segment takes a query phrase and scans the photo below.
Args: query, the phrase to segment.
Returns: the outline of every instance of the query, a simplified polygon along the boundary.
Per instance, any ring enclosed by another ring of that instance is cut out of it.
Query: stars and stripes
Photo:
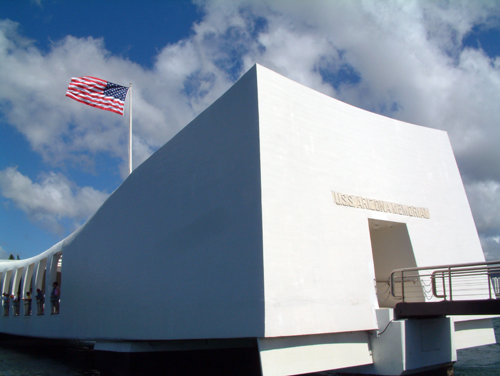
[[[87,76],[82,77],[72,77],[66,93],[65,95],[84,104],[123,115],[125,99],[129,88],[122,86],[98,78]]]

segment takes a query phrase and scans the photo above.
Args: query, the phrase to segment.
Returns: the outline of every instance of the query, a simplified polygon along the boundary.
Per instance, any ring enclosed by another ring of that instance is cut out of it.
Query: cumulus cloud
[[[500,192],[500,183],[495,181],[477,181],[466,184],[466,188],[467,194],[478,231],[485,256],[488,259],[499,259],[500,257]]]
[[[449,134],[466,187],[485,253],[488,258],[500,258],[498,207],[500,172],[500,149],[496,146],[500,135],[498,124],[500,112],[500,57],[490,57],[484,51],[463,46],[463,38],[476,27],[487,28],[500,26],[500,5],[496,2],[441,2],[419,1],[397,2],[338,2],[322,1],[312,2],[271,0],[264,2],[241,2],[232,5],[232,13],[220,10],[225,1],[211,1],[203,3],[208,11],[207,22],[223,13],[227,16],[233,14],[233,20],[249,12],[253,19],[264,19],[265,28],[255,38],[253,51],[243,57],[246,69],[256,61],[308,86],[361,108],[412,123],[445,130]]]
[[[498,235],[497,232],[500,227],[500,183],[493,181],[477,181],[466,185],[467,194],[475,220],[478,231],[483,234],[489,236],[493,236]]]
[[[497,260],[499,259],[500,251],[500,236],[480,236],[481,243],[486,260]]]
[[[152,68],[145,68],[107,52],[104,39],[67,37],[54,43],[45,54],[18,32],[18,25],[8,19],[0,22],[0,110],[7,121],[27,138],[32,148],[42,156],[47,166],[54,168],[71,164],[92,171],[95,157],[101,154],[119,159],[122,178],[127,174],[127,138],[126,121],[118,115],[96,110],[68,99],[64,95],[70,77],[88,75],[88,67],[92,65],[92,74],[123,85],[133,81],[135,166],[144,160],[226,90],[253,64],[260,63],[296,81],[361,108],[405,121],[448,131],[467,190],[482,242],[489,257],[500,258],[500,249],[496,240],[500,234],[500,222],[495,214],[500,178],[500,150],[495,143],[500,137],[500,57],[490,57],[481,49],[464,47],[463,40],[474,28],[500,27],[500,4],[496,1],[455,1],[451,2],[419,1],[349,1],[255,0],[196,0],[204,17],[193,26],[190,37],[160,48]],[[60,174],[48,173],[37,183],[27,181],[26,186],[43,188],[45,184],[61,191],[77,206],[84,188],[73,186]],[[79,217],[60,208],[60,214],[49,213],[48,208],[34,207],[18,198],[16,204],[34,215],[50,215],[56,223],[60,218]],[[23,181],[21,173],[11,169],[2,171],[3,179]]]
[[[108,196],[107,193],[98,191],[90,187],[78,187],[61,174],[50,173],[40,177],[39,182],[35,182],[18,172],[16,168],[10,167],[0,172],[0,191],[2,196],[10,200],[20,209],[26,213],[34,220],[55,232],[62,232],[64,220],[70,220],[74,228],[95,212]]]
[[[0,259],[8,259],[9,256],[5,250],[0,246]]]

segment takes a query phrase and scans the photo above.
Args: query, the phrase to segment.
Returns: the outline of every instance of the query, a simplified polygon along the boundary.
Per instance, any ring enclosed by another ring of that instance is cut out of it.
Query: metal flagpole
[[[130,92],[129,101],[129,174],[133,173],[132,172],[132,83],[130,83],[130,87],[129,92]]]

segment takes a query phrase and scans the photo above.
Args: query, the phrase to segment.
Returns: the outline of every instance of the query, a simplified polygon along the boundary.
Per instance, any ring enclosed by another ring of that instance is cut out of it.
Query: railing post
[[[402,302],[405,302],[404,287],[404,271],[401,271],[401,280],[402,296]]]
[[[395,297],[394,286],[394,273],[391,273],[390,280],[390,284],[391,294],[394,298]]]
[[[441,272],[442,277],[443,291],[444,299],[447,300],[446,287],[446,282],[444,274],[444,272]]]
[[[489,295],[489,299],[492,299],[491,286],[491,278],[489,270],[489,267],[487,270],[488,285]]]
[[[437,296],[436,280],[435,277],[434,272],[431,276],[432,290],[433,296]]]
[[[448,267],[448,271],[449,285],[449,289],[450,301],[454,300],[453,299],[452,294],[452,282],[451,271],[451,267]]]
[[[443,265],[409,268],[402,268],[393,270],[390,275],[391,284],[390,289],[393,297],[403,302],[406,302],[405,285],[405,273],[409,274],[409,281],[413,281],[414,285],[420,279],[421,288],[425,289],[420,271],[429,271],[432,287],[432,298],[444,299],[444,301],[453,301],[454,296],[453,287],[454,280],[458,280],[458,289],[455,293],[459,299],[463,296],[481,295],[475,299],[487,299],[484,293],[484,276],[486,275],[488,279],[488,295],[490,299],[500,298],[500,276],[497,277],[497,273],[500,273],[500,260],[497,261]],[[481,276],[481,282],[479,287],[475,282],[471,288],[470,279],[474,280],[477,276]],[[401,293],[398,295],[396,286],[398,275],[401,277]],[[439,283],[438,279],[441,279],[442,287],[442,294],[439,293]],[[412,286],[409,291],[411,295],[412,291]],[[427,277],[428,273],[423,275]],[[431,274],[430,270],[434,270]],[[424,296],[427,300],[427,295]],[[412,298],[410,295],[410,302]]]

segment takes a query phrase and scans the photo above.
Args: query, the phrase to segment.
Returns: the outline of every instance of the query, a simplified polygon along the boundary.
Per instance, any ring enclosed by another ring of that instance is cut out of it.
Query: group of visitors
[[[2,302],[4,309],[4,316],[8,316],[9,314],[9,303],[11,298],[12,300],[12,304],[14,312],[14,316],[18,316],[19,314],[19,291],[17,295],[13,294],[9,296],[9,294],[5,293],[2,294]]]
[[[4,312],[4,316],[9,316],[10,299],[12,299],[12,304],[14,312],[14,316],[18,316],[20,312],[19,306],[20,304],[19,298],[20,294],[18,291],[17,295],[13,294],[9,296],[9,294],[5,293],[2,294],[2,301]],[[54,282],[52,286],[52,290],[50,295],[51,311],[51,315],[59,314],[59,310],[60,290],[58,282]],[[45,296],[42,290],[38,288],[35,296],[37,304],[37,315],[44,315],[45,305]],[[28,291],[25,298],[21,299],[25,302],[25,315],[30,317],[32,309],[32,296],[30,291]]]

